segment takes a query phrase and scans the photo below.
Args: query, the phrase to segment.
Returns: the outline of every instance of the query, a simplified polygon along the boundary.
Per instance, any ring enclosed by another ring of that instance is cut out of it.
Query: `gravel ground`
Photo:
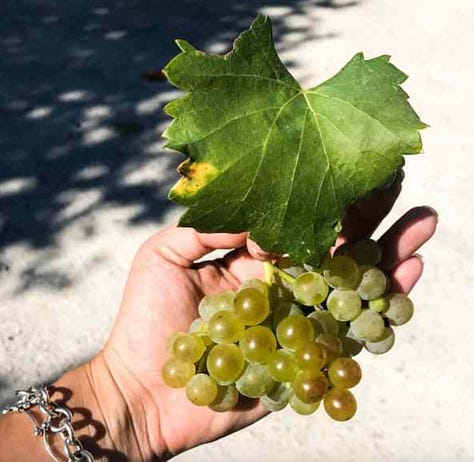
[[[384,357],[359,356],[366,376],[356,391],[360,406],[357,416],[346,424],[334,424],[323,413],[304,419],[284,410],[239,433],[180,455],[177,461],[294,461],[298,460],[419,462],[474,461],[473,347],[470,324],[474,317],[471,309],[473,269],[471,184],[473,141],[474,65],[472,59],[474,12],[471,0],[448,2],[437,0],[369,0],[325,5],[302,1],[236,1],[230,6],[217,1],[206,1],[54,2],[6,1],[0,21],[0,38],[4,51],[0,65],[0,151],[0,404],[11,398],[13,389],[48,380],[95,354],[103,344],[117,311],[129,264],[138,245],[155,231],[176,220],[181,210],[165,202],[166,190],[175,181],[178,156],[162,153],[159,134],[166,123],[159,110],[175,93],[164,81],[149,82],[139,76],[152,69],[159,69],[176,53],[171,40],[178,35],[207,50],[223,51],[259,10],[274,17],[278,47],[295,76],[308,86],[335,73],[355,52],[363,50],[368,57],[391,53],[394,63],[411,76],[404,86],[421,118],[432,126],[424,134],[425,155],[408,158],[403,192],[384,229],[409,207],[428,203],[440,212],[440,224],[436,238],[422,249],[426,273],[412,295],[418,309],[412,323],[399,331],[396,348]]]

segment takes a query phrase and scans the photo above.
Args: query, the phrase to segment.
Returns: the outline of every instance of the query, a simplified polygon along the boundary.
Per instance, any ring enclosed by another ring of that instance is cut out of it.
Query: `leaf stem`
[[[265,281],[270,284],[271,284],[272,278],[274,274],[277,274],[280,278],[284,280],[290,284],[294,284],[296,280],[296,279],[289,274],[272,263],[270,262],[265,262]]]

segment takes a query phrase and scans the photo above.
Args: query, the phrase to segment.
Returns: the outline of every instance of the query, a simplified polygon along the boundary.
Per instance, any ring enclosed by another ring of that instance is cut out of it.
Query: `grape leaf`
[[[279,59],[274,47],[270,19],[260,15],[249,29],[236,40],[232,51],[225,56],[211,55],[197,50],[184,40],[176,41],[181,51],[166,67],[164,72],[171,83],[187,93],[166,106],[165,110],[174,119],[163,135],[169,140],[166,146],[190,156],[178,169],[183,176],[170,192],[171,200],[189,207],[180,220],[180,225],[193,227],[202,232],[238,232],[249,230],[253,239],[265,250],[290,256],[296,262],[318,263],[336,239],[344,212],[349,205],[375,188],[387,182],[404,162],[403,154],[420,153],[422,146],[419,130],[425,127],[407,101],[408,96],[399,86],[408,77],[389,62],[389,55],[366,60],[361,52],[356,54],[340,72],[322,84],[304,91]]]

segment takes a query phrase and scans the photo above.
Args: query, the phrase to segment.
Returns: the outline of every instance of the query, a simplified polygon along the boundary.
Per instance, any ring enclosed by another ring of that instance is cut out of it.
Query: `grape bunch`
[[[322,403],[328,415],[338,421],[348,420],[356,413],[357,403],[350,389],[360,382],[362,375],[360,365],[352,358],[364,348],[374,354],[383,354],[392,348],[395,338],[393,327],[405,324],[413,316],[413,304],[406,295],[389,292],[389,280],[378,266],[382,257],[381,247],[374,240],[366,239],[353,244],[340,246],[332,256],[328,255],[319,268],[296,266],[287,258],[281,259],[278,266],[266,262],[266,282],[256,279],[245,281],[236,293],[229,291],[216,295],[206,295],[198,306],[199,317],[193,322],[186,333],[175,333],[168,340],[169,358],[162,368],[163,381],[171,387],[185,388],[187,398],[196,406],[207,406],[218,412],[228,411],[237,406],[240,395],[249,398],[258,398],[268,411],[279,411],[289,404],[297,414],[308,415],[314,413]]]

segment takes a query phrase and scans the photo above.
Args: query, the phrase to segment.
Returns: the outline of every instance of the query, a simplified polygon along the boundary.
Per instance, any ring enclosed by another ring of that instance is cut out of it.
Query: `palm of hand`
[[[245,246],[246,234],[200,234],[190,229],[180,228],[169,228],[154,236],[142,246],[134,261],[126,287],[120,313],[110,339],[104,351],[115,372],[132,394],[143,396],[145,411],[145,434],[138,434],[137,439],[146,438],[153,445],[164,447],[173,454],[224,435],[250,424],[265,415],[265,410],[257,404],[225,413],[217,413],[207,408],[196,407],[188,402],[182,390],[171,389],[162,382],[161,369],[166,359],[166,340],[173,332],[186,330],[197,315],[197,307],[202,295],[237,289],[242,280],[262,276],[263,268],[262,262],[252,257]],[[422,273],[422,261],[412,255],[434,232],[436,217],[430,209],[418,208],[411,211],[397,222],[380,240],[386,256],[383,263],[387,271],[391,269],[392,284],[401,292],[409,292]],[[343,240],[353,241],[371,234],[391,208],[400,191],[401,183],[400,177],[388,190],[376,192],[350,210],[344,223]],[[213,250],[240,248],[227,254],[224,258],[195,265],[195,261]]]

